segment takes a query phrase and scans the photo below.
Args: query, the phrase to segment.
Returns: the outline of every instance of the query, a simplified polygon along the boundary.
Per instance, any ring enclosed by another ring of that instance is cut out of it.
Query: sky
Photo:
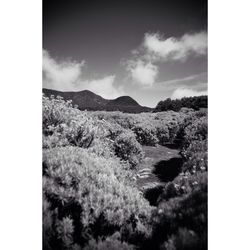
[[[119,0],[43,0],[43,87],[63,91],[78,91],[87,89],[108,99],[112,99],[124,95],[129,95],[142,105],[151,107],[155,107],[158,102],[169,97],[173,99],[192,96],[207,94],[207,1],[199,0]]]

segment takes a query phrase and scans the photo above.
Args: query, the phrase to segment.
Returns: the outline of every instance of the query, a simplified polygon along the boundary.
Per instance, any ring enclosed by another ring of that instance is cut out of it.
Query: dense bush
[[[79,110],[73,108],[72,102],[70,101],[65,101],[60,97],[59,96],[55,98],[53,96],[50,98],[43,96],[43,133],[47,135],[50,131],[49,130],[50,126],[54,126],[55,127],[60,124],[66,123],[66,122],[70,121],[70,118],[75,116],[76,114],[80,114]]]
[[[127,161],[132,165],[130,166],[134,167],[139,164],[142,160],[144,155],[141,146],[136,139],[134,133],[125,131],[116,137],[114,142],[115,154],[123,160]]]
[[[207,118],[206,115],[195,120],[189,125],[185,128],[184,133],[184,144],[185,146],[189,145],[194,141],[201,141],[207,139],[208,130],[207,126],[208,126]]]
[[[73,238],[75,243],[82,244],[90,237],[96,237],[102,235],[109,234],[129,224],[133,224],[133,231],[143,234],[147,233],[145,225],[146,218],[148,217],[151,209],[148,203],[134,186],[131,172],[117,160],[113,159],[107,159],[90,155],[86,150],[75,147],[64,147],[44,150],[43,163],[44,170],[43,185],[43,191],[46,199],[51,205],[50,213],[46,214],[55,214],[49,218],[54,221],[44,226],[47,241],[47,245],[52,245],[59,242],[62,245],[70,244]],[[56,229],[51,231],[50,225]],[[52,235],[48,232],[53,232]]]
[[[184,164],[183,165],[183,171],[188,171],[196,173],[194,172],[199,171],[206,171],[208,167],[208,156],[207,139],[205,140],[200,140],[202,141],[196,140],[192,141],[186,149],[183,149],[182,154],[186,160]]]
[[[193,191],[198,187],[199,187],[203,186],[207,184],[207,172],[203,172],[199,171],[193,174],[192,174],[188,172],[184,173],[183,172],[174,179],[173,181],[166,184],[161,195],[160,196],[158,202],[165,201],[167,201],[172,198],[181,196],[185,194],[191,193]]]
[[[146,123],[139,123],[134,126],[132,130],[136,135],[136,137],[139,143],[143,145],[154,146],[158,143],[158,139],[156,135],[156,128],[152,125],[154,124]]]
[[[152,221],[153,231],[151,240],[151,248],[149,247],[148,249],[186,249],[198,249],[202,250],[207,249],[207,184],[205,181],[204,185],[198,185],[193,191],[183,195],[172,198],[167,201],[163,201],[158,205],[157,210],[152,213]],[[147,246],[150,246],[149,242]]]
[[[86,250],[125,250],[134,250],[135,248],[136,247],[132,245],[125,242],[121,242],[120,235],[119,233],[115,233],[115,234],[109,237],[108,237],[104,240],[101,239],[97,240],[91,239],[88,243],[88,245],[83,249]]]
[[[195,112],[187,113],[186,115],[181,117],[183,118],[178,122],[178,128],[176,134],[176,138],[181,142],[180,145],[182,147],[187,147],[192,140],[192,136],[194,140],[202,140],[207,138],[207,111],[197,111]],[[196,137],[195,139],[195,135],[196,133]],[[199,135],[200,132],[200,137]]]
[[[86,112],[82,112],[72,107],[71,101],[64,101],[59,97],[55,98],[51,98],[43,97],[43,148],[49,148],[59,146],[73,145],[73,146],[89,148],[94,139],[95,129],[93,125],[93,120]]]

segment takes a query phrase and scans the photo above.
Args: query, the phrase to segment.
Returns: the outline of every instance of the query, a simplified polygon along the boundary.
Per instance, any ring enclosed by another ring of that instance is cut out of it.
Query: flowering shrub
[[[205,185],[207,185],[207,172],[198,172],[194,174],[190,174],[189,172],[185,173],[182,173],[176,177],[173,181],[166,184],[161,195],[159,199],[159,202],[163,201],[167,201],[172,198],[177,197],[193,192],[195,189]]]
[[[44,150],[43,161],[44,170],[43,185],[43,190],[45,197],[56,210],[52,225],[57,225],[56,237],[66,244],[70,244],[72,234],[79,244],[95,234],[95,229],[98,225],[101,235],[106,233],[106,228],[109,228],[109,233],[120,229],[126,225],[134,222],[133,226],[134,230],[142,233],[146,232],[145,221],[149,214],[151,209],[147,201],[143,198],[135,187],[131,176],[131,172],[116,159],[107,159],[89,154],[84,148],[68,147],[56,148],[48,150]],[[76,235],[78,231],[82,232],[81,236]],[[47,239],[54,238],[52,233]],[[69,219],[59,219],[67,217]],[[100,220],[102,225],[100,230]],[[49,228],[46,224],[45,228]]]
[[[43,133],[44,137],[43,142],[43,147],[48,148],[59,146],[73,145],[75,146],[89,148],[94,139],[95,129],[93,125],[93,120],[85,113],[78,110],[73,107],[70,101],[65,101],[59,97],[55,98],[51,98],[43,97]]]
[[[167,201],[161,201],[156,210],[153,211],[152,216],[152,225],[153,229],[151,241],[147,244],[152,244],[152,248],[159,249],[207,249],[207,181],[201,185],[198,185],[193,191],[183,195],[172,198]]]
[[[206,140],[198,141],[195,140],[191,142],[187,149],[183,148],[182,154],[186,160],[184,164],[183,165],[183,171],[188,171],[194,173],[198,171],[207,171],[208,165],[208,157],[207,138]]]
[[[50,126],[54,126],[55,127],[60,124],[68,122],[73,117],[77,114],[79,114],[80,111],[74,108],[71,101],[64,101],[62,97],[57,96],[59,97],[54,98],[54,96],[50,96],[52,97],[50,98],[43,96],[43,111],[42,109],[43,117],[43,133],[47,135],[50,131]]]

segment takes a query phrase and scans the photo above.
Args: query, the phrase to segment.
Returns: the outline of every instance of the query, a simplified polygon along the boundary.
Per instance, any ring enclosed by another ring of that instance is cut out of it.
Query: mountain
[[[48,89],[43,88],[43,91],[44,95],[48,97],[52,95],[56,96],[60,96],[65,100],[72,100],[73,105],[77,105],[80,110],[90,110],[94,111],[98,110],[115,111],[120,111],[130,113],[151,112],[153,109],[139,105],[134,99],[129,96],[122,96],[115,99],[108,100],[88,90],[85,90],[77,92],[65,92]]]

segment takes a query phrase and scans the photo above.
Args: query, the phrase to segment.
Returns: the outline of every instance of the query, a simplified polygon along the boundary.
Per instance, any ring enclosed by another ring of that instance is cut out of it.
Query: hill
[[[77,92],[65,92],[48,89],[43,88],[43,91],[44,95],[48,97],[52,95],[56,96],[60,96],[65,100],[72,100],[73,105],[77,105],[80,110],[89,110],[94,111],[98,110],[113,111],[120,111],[128,113],[134,113],[149,112],[153,110],[151,108],[139,105],[134,99],[129,96],[122,96],[115,99],[108,100],[88,90],[85,90]]]

